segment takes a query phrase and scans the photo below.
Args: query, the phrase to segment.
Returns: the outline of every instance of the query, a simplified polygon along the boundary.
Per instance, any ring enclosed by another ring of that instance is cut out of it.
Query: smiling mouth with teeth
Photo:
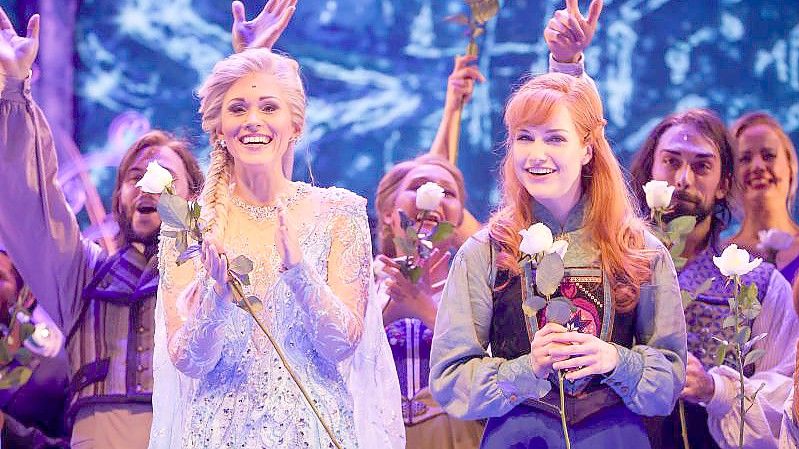
[[[274,139],[270,136],[243,136],[240,140],[243,144],[247,145],[252,144],[261,144],[265,145],[271,143]]]
[[[555,172],[555,170],[550,168],[529,168],[528,167],[527,172],[533,175],[539,176],[546,175],[550,174]]]

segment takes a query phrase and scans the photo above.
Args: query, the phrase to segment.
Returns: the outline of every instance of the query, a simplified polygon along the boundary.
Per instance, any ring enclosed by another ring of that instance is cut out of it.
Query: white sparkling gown
[[[404,434],[396,373],[382,326],[381,311],[373,301],[374,284],[371,275],[371,247],[365,208],[366,200],[340,188],[321,189],[296,181],[286,201],[290,226],[296,227],[304,262],[280,274],[281,261],[273,240],[278,219],[273,208],[253,207],[232,196],[223,245],[230,261],[243,254],[255,263],[245,294],[259,296],[264,306],[261,317],[287,354],[290,363],[345,449],[404,448]],[[162,229],[159,264],[161,275],[156,316],[154,416],[150,448],[333,448],[330,440],[270,344],[249,314],[217,296],[198,259],[176,266],[175,239]]]

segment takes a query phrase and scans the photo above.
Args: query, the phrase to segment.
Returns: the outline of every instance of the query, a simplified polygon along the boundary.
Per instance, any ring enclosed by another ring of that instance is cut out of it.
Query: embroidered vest
[[[712,261],[713,251],[708,248],[686,264],[677,276],[682,290],[694,291],[709,278],[714,278],[711,288],[705,293],[701,295],[685,309],[686,324],[688,337],[687,347],[703,364],[707,368],[715,366],[715,355],[719,345],[713,336],[730,341],[734,340],[734,327],[722,328],[723,322],[730,312],[728,300],[733,294],[733,285],[726,286],[726,279]],[[772,264],[763,263],[741,279],[744,285],[754,282],[757,286],[758,298],[762,305],[767,293],[769,282],[775,268]],[[724,363],[734,367],[733,353],[729,353]],[[748,377],[753,373],[754,365],[749,365],[745,370]],[[751,320],[747,324],[751,326]]]
[[[69,387],[70,401],[68,416],[72,419],[80,408],[89,404],[127,403],[151,403],[153,376],[152,371],[154,327],[154,311],[159,277],[155,255],[149,259],[132,247],[127,246],[114,255],[101,260],[96,267],[94,277],[84,289],[81,296],[82,308],[74,325],[68,332],[66,342],[72,374]]]
[[[604,340],[630,348],[634,340],[635,318],[634,312],[619,314],[613,308],[609,285],[598,267],[568,267],[559,289],[553,297],[562,296],[568,298],[576,307],[566,325],[569,329],[592,334]],[[510,360],[529,353],[532,335],[547,322],[544,309],[539,311],[534,319],[527,319],[522,308],[525,294],[537,293],[533,284],[527,286],[529,292],[524,292],[522,283],[526,276],[518,275],[509,278],[507,271],[498,271],[496,278],[493,299],[493,312],[490,335],[490,340],[492,355]],[[598,412],[621,402],[621,398],[608,386],[601,383],[602,376],[590,376],[574,382],[566,381],[564,386],[566,415],[569,424],[575,424]],[[524,404],[552,414],[559,417],[559,398],[557,377],[553,373],[549,379],[555,387],[541,399],[527,399]]]

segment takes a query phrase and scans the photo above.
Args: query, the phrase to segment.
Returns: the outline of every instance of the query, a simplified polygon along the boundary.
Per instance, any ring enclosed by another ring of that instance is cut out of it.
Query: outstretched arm
[[[478,56],[467,55],[465,56],[456,56],[454,68],[448,78],[446,98],[443,115],[433,142],[428,153],[447,159],[449,144],[449,130],[457,112],[470,100],[474,90],[475,81],[484,82],[485,78],[474,64]]]
[[[0,203],[0,237],[21,274],[44,305],[60,304],[65,308],[74,308],[66,313],[73,317],[78,298],[100,255],[98,246],[81,238],[78,224],[56,180],[58,167],[54,143],[49,126],[42,112],[31,96],[29,73],[37,54],[40,18],[36,14],[29,19],[26,36],[18,36],[5,13],[0,7],[0,82],[2,89],[0,96],[0,175],[3,199]],[[53,314],[54,320],[67,327],[66,317]]]

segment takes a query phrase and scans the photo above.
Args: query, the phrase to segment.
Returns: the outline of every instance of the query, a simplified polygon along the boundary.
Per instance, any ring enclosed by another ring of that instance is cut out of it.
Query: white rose
[[[523,254],[534,255],[547,250],[553,246],[553,236],[551,231],[547,226],[542,223],[537,223],[518,232],[522,237],[519,249]]]
[[[719,269],[723,275],[729,277],[734,275],[743,276],[759,266],[762,262],[762,258],[756,258],[750,262],[750,254],[744,249],[739,249],[736,244],[731,244],[723,251],[720,257],[713,256],[713,262]]]
[[[147,169],[143,177],[136,183],[136,187],[140,187],[143,192],[158,194],[162,193],[166,188],[172,184],[173,180],[172,174],[166,169],[159,165],[157,161],[153,161],[148,164]]]
[[[767,230],[762,230],[758,232],[759,242],[757,246],[758,249],[764,251],[781,251],[789,248],[792,244],[794,239],[791,234],[777,229],[772,228]]]
[[[51,331],[50,331],[45,323],[37,323],[34,328],[34,330],[30,337],[34,344],[40,347],[44,347],[46,346],[51,335]]]
[[[664,209],[670,205],[671,200],[675,187],[673,186],[669,186],[666,181],[651,180],[644,185],[643,188],[646,198],[646,203],[651,210]]]
[[[444,188],[433,182],[427,182],[416,190],[416,205],[417,209],[431,211],[436,210],[443,199],[445,195]]]
[[[555,253],[560,256],[561,260],[563,260],[567,251],[569,243],[565,240],[561,239],[554,241],[550,248],[544,251],[549,254]]]
[[[16,317],[17,321],[23,324],[30,322],[30,315],[27,314],[21,311],[17,312]]]

